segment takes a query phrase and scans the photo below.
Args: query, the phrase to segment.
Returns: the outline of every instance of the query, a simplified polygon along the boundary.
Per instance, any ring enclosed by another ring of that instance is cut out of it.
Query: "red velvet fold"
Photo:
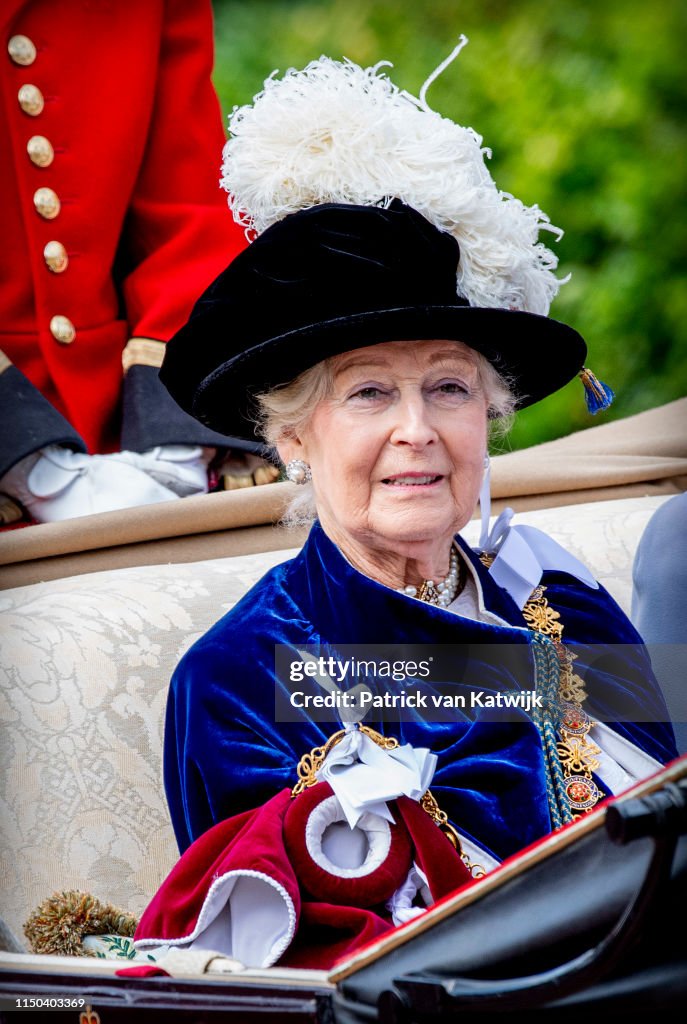
[[[279,961],[280,965],[327,969],[338,959],[393,927],[390,913],[383,904],[405,881],[413,860],[425,871],[433,901],[470,881],[470,875],[455,849],[419,804],[403,796],[389,806],[397,824],[390,826],[393,840],[385,863],[362,878],[337,878],[329,875],[311,859],[304,837],[306,823],[315,806],[333,794],[329,785],[323,782],[293,799],[287,788],[257,809],[220,822],[194,842],[182,856],[145,910],[134,939],[180,944],[209,925],[209,895],[214,885],[231,872],[260,873],[277,886],[291,905],[295,934]]]

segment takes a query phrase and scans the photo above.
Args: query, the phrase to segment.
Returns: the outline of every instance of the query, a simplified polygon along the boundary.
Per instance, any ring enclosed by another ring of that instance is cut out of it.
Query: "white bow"
[[[356,728],[348,728],[342,740],[331,749],[317,774],[318,778],[329,783],[340,803],[350,827],[354,828],[362,815],[367,812],[375,813],[390,822],[395,822],[386,802],[403,795],[419,801],[430,785],[437,763],[437,757],[426,748],[415,749],[409,743],[388,751],[377,745],[370,737]]]
[[[514,510],[506,507],[498,517],[490,531],[486,532],[483,524],[479,548],[490,553],[498,552],[488,572],[497,584],[508,592],[521,610],[542,578],[543,571],[558,571],[567,573],[594,589],[598,589],[598,584],[586,566],[567,551],[551,537],[535,527],[524,525],[511,526]]]

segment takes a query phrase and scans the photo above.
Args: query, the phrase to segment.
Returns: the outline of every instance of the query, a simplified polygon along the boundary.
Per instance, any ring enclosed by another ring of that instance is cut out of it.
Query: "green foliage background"
[[[428,74],[451,51],[462,31],[471,39],[468,47],[432,87],[427,98],[434,109],[479,132],[494,153],[489,167],[499,187],[529,204],[537,203],[566,234],[558,245],[548,233],[542,239],[559,253],[561,275],[573,275],[554,303],[552,315],[575,326],[589,342],[589,366],[616,389],[617,399],[611,410],[592,419],[586,412],[579,380],[538,406],[519,414],[508,444],[518,448],[661,404],[687,393],[686,178],[684,45],[687,38],[687,4],[682,0],[549,0],[394,0],[332,0],[214,0],[217,44],[215,82],[225,111],[251,100],[271,71],[302,66],[322,53],[368,65],[384,59],[394,63],[393,81],[416,95]]]

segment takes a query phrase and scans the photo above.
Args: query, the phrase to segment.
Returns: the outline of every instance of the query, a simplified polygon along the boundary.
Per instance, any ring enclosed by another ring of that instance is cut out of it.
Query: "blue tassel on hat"
[[[612,404],[615,396],[613,390],[603,382],[598,379],[592,371],[587,368],[584,368],[580,371],[579,376],[583,383],[585,390],[585,398],[587,406],[589,412],[593,414],[606,409]]]

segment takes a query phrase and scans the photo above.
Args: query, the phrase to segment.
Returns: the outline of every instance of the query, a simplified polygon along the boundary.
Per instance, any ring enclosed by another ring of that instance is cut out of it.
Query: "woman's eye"
[[[435,388],[440,394],[453,395],[465,395],[469,394],[469,390],[467,386],[458,381],[442,381]]]
[[[383,393],[380,388],[370,385],[357,390],[352,397],[356,398],[360,398],[364,400],[372,400],[380,397]]]

